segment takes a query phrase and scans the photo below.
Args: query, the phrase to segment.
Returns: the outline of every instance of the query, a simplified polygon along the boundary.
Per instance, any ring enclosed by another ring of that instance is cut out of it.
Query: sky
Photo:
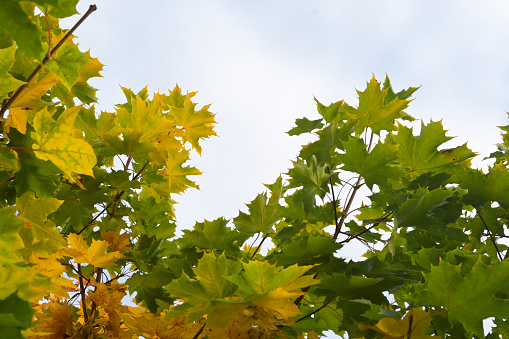
[[[88,50],[104,64],[103,78],[91,79],[92,84],[99,89],[97,110],[113,111],[114,104],[126,102],[119,85],[138,91],[148,85],[149,92],[166,92],[177,84],[185,91],[199,91],[195,98],[199,105],[212,104],[210,110],[216,114],[218,136],[203,141],[202,157],[194,154],[191,163],[204,173],[196,179],[201,190],[191,189],[176,198],[177,225],[180,229],[193,227],[195,221],[212,220],[219,217],[233,218],[264,188],[263,183],[272,183],[282,173],[286,173],[302,146],[311,140],[305,137],[291,137],[284,133],[292,128],[296,118],[318,118],[314,97],[326,104],[343,99],[352,106],[358,103],[355,89],[364,90],[367,81],[374,75],[380,82],[388,75],[396,91],[413,86],[421,86],[406,112],[425,122],[441,120],[454,138],[449,147],[468,142],[469,147],[481,155],[475,163],[482,166],[481,159],[497,148],[493,145],[501,141],[498,126],[508,125],[509,95],[509,3],[501,1],[339,1],[285,0],[151,1],[109,0],[96,3],[98,8],[78,29],[75,34],[82,50]],[[83,14],[93,2],[81,1],[77,9]],[[79,17],[75,16],[63,21],[62,26],[71,27]],[[418,131],[420,122],[414,123]]]
[[[483,167],[482,158],[495,150],[494,144],[501,142],[499,126],[508,125],[509,93],[509,3],[505,1],[475,1],[461,0],[439,1],[389,1],[237,0],[138,1],[126,0],[109,0],[96,3],[98,9],[75,31],[81,50],[88,50],[104,64],[103,77],[90,81],[99,90],[97,110],[113,111],[114,104],[126,102],[119,85],[138,91],[148,85],[149,92],[167,92],[177,84],[185,91],[199,91],[195,98],[199,105],[212,104],[210,110],[216,114],[218,136],[202,141],[202,157],[195,154],[191,163],[204,173],[196,179],[201,190],[190,190],[177,198],[176,214],[179,229],[191,228],[195,221],[212,220],[219,217],[234,218],[264,188],[262,183],[272,183],[282,173],[286,173],[302,146],[311,140],[301,137],[291,137],[284,133],[292,128],[296,118],[318,119],[313,96],[326,104],[344,99],[350,105],[357,105],[356,89],[363,90],[373,74],[380,82],[388,75],[396,91],[413,86],[421,86],[406,112],[425,122],[441,120],[451,136],[456,136],[450,147],[468,142],[468,147],[482,155],[473,163]],[[92,3],[82,0],[77,8],[83,15]],[[75,16],[61,22],[63,27],[71,27],[79,18]]]

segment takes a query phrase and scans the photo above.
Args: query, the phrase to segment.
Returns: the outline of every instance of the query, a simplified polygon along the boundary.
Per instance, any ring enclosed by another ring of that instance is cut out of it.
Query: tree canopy
[[[303,146],[291,168],[268,185],[233,219],[204,220],[176,237],[175,198],[190,188],[198,188],[192,177],[202,173],[188,163],[191,154],[201,154],[204,139],[214,136],[215,114],[194,102],[195,92],[184,92],[177,86],[163,95],[122,88],[126,99],[111,112],[96,111],[96,90],[87,81],[100,75],[102,63],[77,47],[73,33],[97,8],[93,4],[71,30],[60,29],[59,19],[76,14],[77,0],[2,1],[0,9],[0,332],[10,338],[317,338],[327,331],[351,338],[485,338],[483,321],[492,317],[494,325],[487,339],[509,335],[509,251],[505,241],[509,212],[509,126],[501,127],[502,138],[486,172],[472,167],[470,161],[476,154],[465,145],[443,146],[449,139],[441,121],[422,122],[418,134],[412,126],[413,117],[405,112],[417,87],[395,92],[388,77],[381,83],[374,76],[358,94],[358,103],[335,102],[325,106],[316,98],[316,117],[298,119],[288,135],[311,134],[315,140]],[[344,257],[344,247],[354,242],[367,249],[362,259],[350,260]]]

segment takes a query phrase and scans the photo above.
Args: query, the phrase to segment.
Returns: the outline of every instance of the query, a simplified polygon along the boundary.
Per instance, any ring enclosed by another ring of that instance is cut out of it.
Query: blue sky
[[[420,85],[407,112],[425,121],[442,119],[445,127],[458,143],[467,142],[473,150],[485,155],[494,150],[494,144],[500,141],[499,125],[506,125],[509,106],[509,4],[499,1],[310,1],[291,0],[273,1],[154,1],[109,0],[97,3],[98,8],[76,32],[81,49],[88,49],[106,65],[100,77],[93,84],[100,89],[98,110],[113,111],[113,105],[125,101],[119,85],[138,91],[147,85],[151,92],[166,91],[178,83],[184,90],[199,91],[196,99],[200,105],[212,104],[211,110],[217,114],[219,136],[204,141],[202,157],[195,155],[193,162],[204,174],[196,179],[202,190],[190,190],[178,198],[177,213],[179,227],[191,227],[195,220],[212,219],[220,216],[233,217],[263,189],[262,183],[270,183],[289,168],[299,149],[307,140],[285,134],[293,125],[296,118],[317,116],[313,96],[325,103],[344,99],[351,104],[357,104],[355,88],[362,90],[373,73],[380,81],[388,74],[396,90]],[[79,9],[83,14],[91,3],[81,1]],[[70,26],[76,21],[76,17],[65,20],[63,26]]]
[[[362,90],[373,73],[381,82],[387,73],[396,90],[420,85],[407,112],[424,122],[441,119],[450,136],[458,136],[450,145],[468,142],[469,147],[483,155],[495,150],[494,144],[500,141],[500,133],[496,125],[508,125],[509,97],[509,3],[502,1],[336,1],[289,0],[225,1],[155,1],[109,0],[97,3],[98,8],[76,32],[81,49],[88,50],[105,65],[103,77],[92,81],[99,90],[97,110],[113,111],[113,105],[125,101],[119,85],[138,91],[147,85],[150,92],[164,92],[179,84],[184,90],[199,91],[196,99],[200,105],[212,104],[211,111],[216,112],[218,137],[203,141],[203,156],[194,155],[193,163],[204,173],[197,180],[202,190],[190,190],[177,199],[177,217],[179,228],[191,228],[195,221],[220,217],[232,218],[263,189],[262,183],[270,183],[287,170],[306,139],[288,136],[285,132],[292,128],[296,118],[317,116],[313,95],[325,104],[344,99],[351,105],[357,104],[355,88]],[[91,3],[82,0],[78,8],[84,14]],[[63,26],[71,27],[78,17],[65,20]]]

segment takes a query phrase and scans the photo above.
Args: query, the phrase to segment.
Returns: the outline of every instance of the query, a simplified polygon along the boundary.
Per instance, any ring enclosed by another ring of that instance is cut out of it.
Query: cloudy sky
[[[102,75],[92,83],[100,89],[98,110],[112,111],[115,104],[125,102],[119,85],[138,91],[148,84],[149,92],[167,91],[177,84],[186,90],[199,92],[195,99],[201,105],[212,104],[211,111],[216,113],[218,136],[203,142],[203,155],[194,157],[193,162],[204,174],[196,179],[202,190],[190,190],[178,198],[177,215],[179,228],[190,228],[195,220],[211,220],[221,216],[232,218],[263,189],[262,183],[271,183],[289,168],[305,139],[288,136],[285,132],[292,128],[296,117],[317,118],[313,95],[325,104],[343,99],[354,106],[357,102],[355,88],[362,90],[373,73],[381,82],[388,73],[396,90],[413,86],[421,86],[407,112],[425,121],[442,119],[451,136],[457,136],[456,144],[468,142],[470,148],[484,155],[494,150],[494,144],[501,141],[497,125],[506,125],[509,106],[509,3],[501,1],[331,1],[294,0],[156,1],[109,0],[97,3],[98,8],[76,32],[81,49],[88,49],[106,65]],[[93,2],[81,1],[79,11],[83,14]],[[74,17],[64,21],[63,26],[70,27],[78,20]]]
[[[109,0],[97,3],[98,8],[76,32],[83,50],[89,49],[105,66],[102,77],[92,83],[100,89],[98,110],[112,111],[115,104],[125,102],[119,85],[138,91],[147,85],[150,92],[167,91],[177,84],[185,90],[199,91],[196,99],[200,105],[212,104],[211,110],[216,113],[218,137],[204,141],[202,158],[195,155],[193,162],[204,174],[196,179],[202,190],[191,190],[178,198],[177,215],[179,228],[192,228],[195,220],[212,219],[222,216],[232,218],[263,189],[262,183],[271,183],[289,168],[305,139],[288,136],[285,132],[292,128],[296,117],[317,118],[313,95],[325,104],[344,99],[353,106],[357,103],[355,88],[362,90],[373,73],[381,82],[388,73],[396,90],[413,86],[421,86],[407,112],[424,121],[441,119],[450,136],[458,136],[451,146],[467,142],[470,148],[484,156],[495,150],[494,144],[500,142],[500,132],[496,126],[508,124],[509,98],[509,4],[504,1],[379,1],[245,0],[217,1]],[[93,2],[82,1],[78,10],[83,14]],[[70,28],[78,19],[74,16],[62,24]]]

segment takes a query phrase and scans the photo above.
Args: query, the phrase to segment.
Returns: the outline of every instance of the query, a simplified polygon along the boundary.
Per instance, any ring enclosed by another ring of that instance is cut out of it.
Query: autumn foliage
[[[116,106],[112,112],[98,112],[94,106],[96,90],[87,81],[100,75],[103,65],[76,45],[72,31],[61,30],[58,19],[76,14],[76,0],[46,0],[28,1],[4,0],[0,5],[0,337],[14,338],[317,338],[327,331],[352,338],[484,338],[483,320],[493,318],[490,339],[509,335],[509,250],[504,243],[509,215],[509,172],[508,167],[509,127],[502,127],[503,139],[485,172],[471,167],[470,159],[476,155],[465,145],[443,147],[450,139],[440,122],[422,123],[417,134],[412,127],[413,118],[405,112],[417,87],[395,93],[387,77],[382,84],[373,77],[360,92],[357,107],[341,101],[325,106],[316,99],[318,114],[314,120],[298,119],[288,135],[313,134],[316,140],[304,146],[288,172],[275,180],[233,220],[219,219],[200,222],[177,238],[175,234],[174,197],[197,185],[190,179],[201,172],[187,163],[191,154],[202,154],[202,140],[214,135],[214,114],[193,102],[194,92],[184,92],[178,87],[162,95],[122,88],[127,101]],[[354,261],[345,258],[344,247],[352,242],[366,248],[364,258]],[[74,28],[86,29],[86,17],[96,9],[93,5]]]

